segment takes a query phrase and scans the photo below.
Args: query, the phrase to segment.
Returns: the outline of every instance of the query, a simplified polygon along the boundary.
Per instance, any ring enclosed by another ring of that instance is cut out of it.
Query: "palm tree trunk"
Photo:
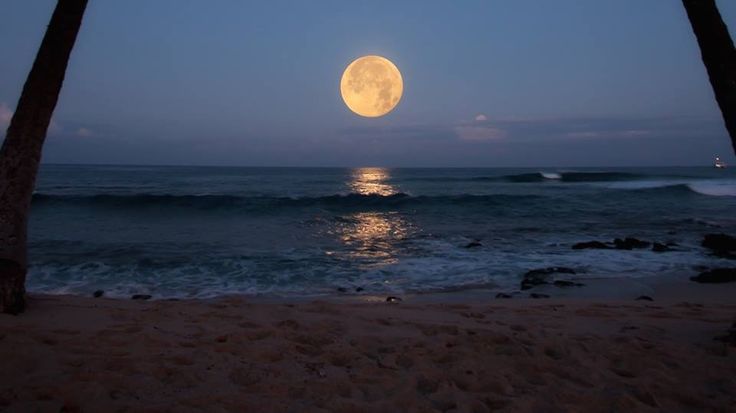
[[[27,267],[27,224],[31,199],[47,130],[62,86],[69,57],[80,27],[87,0],[58,0],[57,4],[31,70],[27,79],[0,152],[0,311],[13,314],[23,311],[25,304],[25,282]]]
[[[700,48],[703,62],[706,68],[717,102],[719,106],[735,152],[736,154],[736,49],[727,27],[723,21],[714,0],[682,0]]]

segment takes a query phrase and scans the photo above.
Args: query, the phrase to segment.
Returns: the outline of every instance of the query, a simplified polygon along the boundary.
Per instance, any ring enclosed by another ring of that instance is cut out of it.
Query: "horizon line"
[[[168,164],[164,163],[160,164],[146,163],[147,164],[105,163],[82,163],[60,162],[41,162],[41,166],[107,166],[130,167],[191,167],[214,168],[261,168],[284,169],[348,169],[371,168],[400,169],[530,169],[541,168],[550,169],[573,168],[682,168],[713,167],[713,164],[698,164],[684,165],[680,164],[662,165],[604,165],[549,165],[527,166],[399,166],[377,165],[348,166],[344,165],[308,166],[300,165],[246,165],[224,164],[220,165],[206,164],[178,164],[174,163]]]

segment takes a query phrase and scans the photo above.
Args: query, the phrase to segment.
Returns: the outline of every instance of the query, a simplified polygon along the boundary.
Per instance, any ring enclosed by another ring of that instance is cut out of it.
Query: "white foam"
[[[639,180],[635,181],[618,181],[599,184],[602,186],[613,189],[647,189],[667,187],[685,184],[686,182],[679,180]]]
[[[692,190],[701,194],[715,196],[736,196],[736,182],[730,181],[705,181],[701,182],[688,183],[688,187]]]
[[[730,180],[641,180],[639,181],[629,181],[606,183],[603,186],[614,189],[647,189],[660,188],[681,185],[686,185],[690,190],[704,195],[717,196],[736,196],[736,181]]]
[[[553,180],[557,180],[561,179],[561,175],[558,173],[544,172],[540,172],[543,178]]]

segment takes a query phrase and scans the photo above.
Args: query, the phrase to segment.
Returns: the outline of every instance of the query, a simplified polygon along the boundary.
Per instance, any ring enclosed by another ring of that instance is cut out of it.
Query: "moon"
[[[391,61],[381,56],[371,55],[358,58],[349,64],[343,73],[340,84],[341,95],[348,108],[358,115],[366,117],[379,117],[391,112],[398,104],[403,94],[403,81],[400,71]]]

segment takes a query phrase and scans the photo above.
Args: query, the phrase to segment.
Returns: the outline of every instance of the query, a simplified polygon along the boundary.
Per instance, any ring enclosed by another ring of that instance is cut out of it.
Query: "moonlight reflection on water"
[[[415,228],[409,223],[396,211],[371,211],[369,212],[358,212],[348,215],[345,223],[341,226],[340,237],[343,244],[349,248],[348,258],[364,260],[369,266],[380,266],[398,263],[397,252],[397,243],[406,238]],[[352,192],[360,195],[385,196],[395,195],[400,192],[389,181],[391,177],[389,169],[383,168],[359,168],[354,170],[351,176],[352,180],[348,184]]]

